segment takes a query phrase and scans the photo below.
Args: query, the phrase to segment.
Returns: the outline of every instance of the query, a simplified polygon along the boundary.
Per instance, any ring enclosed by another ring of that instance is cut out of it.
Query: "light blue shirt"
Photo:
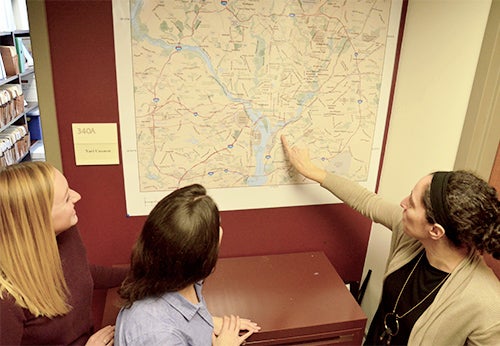
[[[202,284],[197,282],[195,289],[200,302],[195,305],[188,301],[181,295],[176,292],[167,293],[160,297],[148,298],[134,302],[130,308],[122,308],[117,316],[114,345],[121,346],[141,345],[184,346],[188,345],[197,346],[208,346],[212,345],[213,319],[207,309],[201,292]]]

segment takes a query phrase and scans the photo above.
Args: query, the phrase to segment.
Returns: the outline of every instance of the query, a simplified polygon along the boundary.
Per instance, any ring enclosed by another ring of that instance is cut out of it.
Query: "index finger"
[[[284,134],[282,134],[281,137],[281,141],[284,147],[288,147],[288,142]]]

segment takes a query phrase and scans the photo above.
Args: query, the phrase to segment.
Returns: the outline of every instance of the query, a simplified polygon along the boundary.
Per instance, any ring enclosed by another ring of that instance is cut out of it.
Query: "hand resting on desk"
[[[214,333],[212,339],[213,346],[236,346],[240,345],[251,335],[255,332],[259,332],[260,328],[257,324],[248,319],[243,319],[238,316],[230,315],[232,316],[217,317],[213,316],[214,326]],[[240,331],[246,330],[246,334],[240,335]]]

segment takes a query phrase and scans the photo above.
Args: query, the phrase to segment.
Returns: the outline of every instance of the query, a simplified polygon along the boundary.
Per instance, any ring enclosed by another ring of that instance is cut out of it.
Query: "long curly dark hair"
[[[452,229],[446,229],[446,235],[450,241],[458,247],[465,246],[471,248],[475,248],[482,253],[484,252],[489,253],[496,259],[500,259],[500,202],[495,188],[489,185],[483,180],[471,172],[461,170],[452,172],[447,185],[444,200],[448,207]],[[423,197],[423,201],[426,211],[427,221],[431,223],[436,223],[430,200],[430,187],[426,189]]]

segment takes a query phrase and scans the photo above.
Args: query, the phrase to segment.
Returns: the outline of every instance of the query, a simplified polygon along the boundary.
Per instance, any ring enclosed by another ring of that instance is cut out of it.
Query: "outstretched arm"
[[[327,174],[325,170],[313,164],[310,158],[309,154],[309,150],[305,148],[299,148],[295,146],[291,147],[290,146],[284,135],[282,135],[281,138],[284,150],[291,164],[298,172],[304,176],[321,184],[325,178]]]
[[[321,186],[328,190],[349,206],[378,223],[381,223],[392,230],[401,220],[401,209],[398,204],[389,202],[355,182],[333,173],[327,173],[327,171],[313,164],[309,156],[309,152],[306,148],[290,147],[284,135],[281,138],[284,150],[292,166],[302,175],[321,184]]]

